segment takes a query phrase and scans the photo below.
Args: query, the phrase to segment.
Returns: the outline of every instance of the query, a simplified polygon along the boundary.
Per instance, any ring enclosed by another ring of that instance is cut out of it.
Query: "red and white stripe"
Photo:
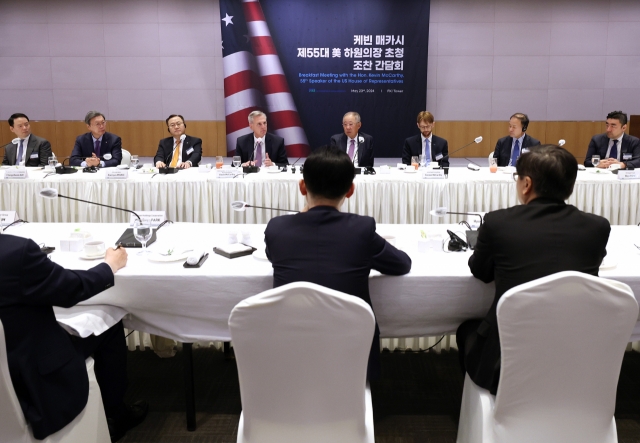
[[[294,157],[306,157],[310,151],[308,141],[301,122],[274,44],[260,4],[258,0],[243,0],[243,8],[253,52],[256,70],[251,68],[252,73],[258,72],[264,98],[265,110],[268,116],[268,126],[269,130],[284,138],[288,155]],[[229,122],[230,108],[226,107],[227,111],[227,126],[229,129]],[[235,107],[241,106],[242,100],[237,100]],[[227,95],[227,81],[225,77],[225,95]],[[225,76],[227,72],[225,64]],[[245,120],[248,112],[245,115]]]

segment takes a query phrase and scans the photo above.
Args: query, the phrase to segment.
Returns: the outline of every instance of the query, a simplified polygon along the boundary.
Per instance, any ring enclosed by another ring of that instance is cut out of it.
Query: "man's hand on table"
[[[126,266],[128,255],[125,248],[120,248],[116,249],[110,248],[106,252],[105,257],[105,261],[111,268],[114,274],[120,269]]]

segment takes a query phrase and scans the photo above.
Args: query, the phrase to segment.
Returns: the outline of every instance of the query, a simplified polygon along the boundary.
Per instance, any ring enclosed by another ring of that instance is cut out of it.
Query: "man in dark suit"
[[[236,142],[235,155],[241,157],[242,166],[262,166],[269,167],[275,164],[282,165],[287,165],[288,161],[284,139],[276,135],[267,132],[267,116],[262,112],[257,110],[250,113],[248,117],[249,127],[253,132],[239,137]]]
[[[599,168],[607,168],[612,165],[619,165],[621,169],[626,169],[627,165],[631,165],[635,168],[640,168],[640,139],[626,134],[627,124],[627,115],[621,111],[613,111],[606,116],[606,133],[593,136],[590,142],[584,163],[585,167],[593,167],[592,158],[595,154],[599,156],[600,160],[597,166]]]
[[[52,306],[70,307],[114,285],[114,273],[126,265],[127,251],[108,249],[104,262],[87,271],[66,270],[50,260],[32,240],[10,235],[0,235],[0,318],[4,328],[11,380],[25,417],[37,439],[43,439],[65,427],[86,407],[89,387],[85,359],[90,356],[94,357],[96,378],[99,384],[113,442],[123,436],[127,430],[141,422],[147,413],[147,404],[142,402],[128,408],[123,401],[127,385],[126,366],[126,348],[122,321],[100,335],[81,338],[69,335],[56,321]]]
[[[371,305],[368,282],[370,270],[375,269],[384,274],[399,275],[408,273],[411,268],[411,259],[403,252],[397,249],[376,233],[376,224],[374,218],[341,212],[340,207],[354,192],[354,167],[346,153],[336,146],[325,146],[311,153],[305,162],[303,177],[299,184],[301,193],[306,197],[306,205],[302,212],[292,216],[282,216],[271,219],[265,230],[266,253],[274,268],[274,288],[296,281],[305,281],[314,283],[358,297]],[[379,375],[379,330],[376,324],[369,360],[368,379],[376,379]]]
[[[369,135],[359,131],[362,125],[360,115],[356,112],[347,112],[343,117],[342,123],[344,132],[340,134],[336,134],[331,137],[330,146],[337,146],[342,150],[348,154],[355,166],[360,167],[374,167],[373,137]],[[354,162],[354,156],[356,159]]]
[[[25,114],[19,113],[14,113],[8,120],[10,131],[16,134],[18,141],[14,144],[13,142],[6,145],[4,151],[3,165],[19,165],[22,161],[27,166],[44,166],[48,164],[48,157],[52,156],[51,145],[47,140],[32,134],[29,119]]]
[[[117,135],[106,132],[106,119],[102,113],[95,111],[89,111],[85,117],[85,122],[89,132],[77,137],[75,143],[71,156],[70,165],[86,167],[90,166],[101,167],[113,167],[117,166],[121,163],[122,157],[121,138]]]
[[[509,135],[498,140],[494,152],[493,157],[498,159],[498,166],[503,167],[516,165],[517,158],[531,147],[540,144],[538,140],[525,133],[527,129],[530,121],[527,115],[522,113],[516,113],[511,116],[509,123]]]
[[[488,213],[480,229],[475,250],[469,261],[470,270],[475,277],[487,283],[495,280],[496,292],[492,306],[483,320],[469,320],[461,324],[457,331],[456,336],[462,366],[477,385],[488,390],[495,395],[498,389],[501,361],[501,354],[496,312],[498,301],[505,292],[518,285],[559,272],[571,270],[597,276],[599,267],[606,253],[606,246],[610,231],[610,224],[605,218],[584,212],[564,202],[571,195],[577,174],[577,163],[573,155],[564,149],[553,145],[545,145],[531,148],[530,152],[522,154],[516,163],[516,188],[521,205]]]
[[[192,166],[198,166],[202,156],[202,139],[186,135],[186,124],[182,115],[178,115],[172,114],[166,119],[167,129],[172,136],[160,140],[157,152],[154,158],[155,167],[163,168],[168,167],[188,169]]]
[[[427,165],[433,161],[437,161],[440,167],[449,167],[448,146],[448,141],[432,134],[432,131],[435,125],[434,116],[429,111],[423,111],[418,114],[417,121],[417,125],[421,134],[406,138],[402,153],[402,162],[407,165],[411,165],[411,157],[423,155],[423,164]]]

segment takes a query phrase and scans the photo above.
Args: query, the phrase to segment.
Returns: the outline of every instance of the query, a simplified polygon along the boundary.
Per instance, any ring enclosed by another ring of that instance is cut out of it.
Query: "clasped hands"
[[[91,157],[85,158],[86,165],[89,167],[99,167],[100,165],[100,158],[96,156],[95,152],[93,152]]]
[[[597,168],[601,168],[605,169],[612,165],[619,164],[621,169],[626,169],[626,164],[617,160],[614,158],[604,158],[606,159],[601,159],[597,166]]]
[[[269,167],[274,165],[274,164],[270,158],[268,153],[266,153],[265,157],[266,157],[263,163],[265,167]],[[242,165],[243,167],[248,166],[255,166],[255,161],[247,161],[249,162],[242,163]]]
[[[190,161],[186,161],[188,162],[183,162],[178,164],[176,167],[180,169],[187,169],[191,167],[192,166]],[[166,168],[167,166],[164,162],[160,161],[156,162],[156,167],[159,168]]]

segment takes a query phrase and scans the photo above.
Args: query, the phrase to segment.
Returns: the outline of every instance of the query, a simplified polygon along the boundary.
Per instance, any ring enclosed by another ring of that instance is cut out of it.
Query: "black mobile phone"
[[[55,251],[55,247],[49,246],[44,246],[40,248],[43,253],[48,254],[53,253],[51,252]]]

